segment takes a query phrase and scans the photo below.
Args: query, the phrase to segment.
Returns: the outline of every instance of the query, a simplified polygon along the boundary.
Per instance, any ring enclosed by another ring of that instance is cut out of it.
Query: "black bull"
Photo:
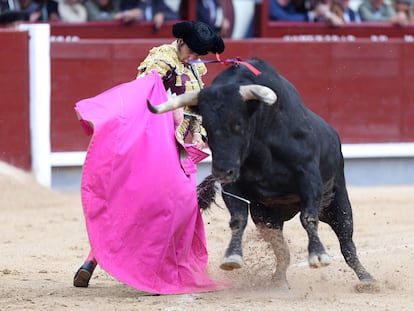
[[[249,211],[253,221],[264,239],[270,243],[274,251],[277,261],[274,278],[278,287],[287,285],[286,272],[290,262],[289,248],[283,237],[283,224],[299,213],[301,222],[308,236],[308,260],[311,267],[327,266],[331,261],[318,235],[318,220],[322,221],[330,225],[339,240],[341,251],[347,264],[354,270],[361,281],[374,281],[372,277],[360,263],[353,240],[353,217],[344,177],[344,163],[340,140],[335,130],[322,119],[304,105],[296,88],[265,61],[258,60],[246,61],[261,72],[258,76],[244,64],[233,65],[217,76],[210,86],[197,93],[188,93],[176,97],[164,104],[155,107],[148,103],[149,109],[157,114],[186,105],[193,106],[203,118],[203,125],[207,131],[209,146],[212,152],[212,175],[223,187],[223,199],[231,215],[230,226],[232,233],[231,240],[221,265],[222,269],[229,270],[242,267],[242,236],[247,224]]]

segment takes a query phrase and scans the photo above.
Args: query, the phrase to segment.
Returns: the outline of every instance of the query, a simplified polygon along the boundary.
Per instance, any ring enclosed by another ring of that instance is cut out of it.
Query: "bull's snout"
[[[214,166],[213,165],[212,172],[212,173],[216,181],[220,183],[231,183],[237,180],[239,176],[239,170],[235,168],[218,168]]]

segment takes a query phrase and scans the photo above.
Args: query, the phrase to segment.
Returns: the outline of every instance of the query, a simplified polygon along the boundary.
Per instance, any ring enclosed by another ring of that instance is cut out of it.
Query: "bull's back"
[[[291,82],[281,75],[271,66],[267,63],[253,59],[252,64],[261,69],[264,74],[261,80],[270,81],[269,86],[274,89],[278,96],[278,104],[272,108],[274,119],[272,123],[274,124],[275,132],[283,132],[285,137],[277,137],[283,144],[279,150],[275,149],[272,153],[274,169],[273,170],[274,174],[272,178],[274,182],[280,183],[277,188],[281,189],[284,185],[288,190],[295,182],[295,177],[296,173],[281,167],[288,157],[298,159],[297,166],[306,163],[307,159],[314,157],[316,162],[318,160],[321,176],[325,183],[336,177],[334,175],[342,170],[343,162],[341,151],[341,144],[339,136],[334,128],[325,120],[306,106],[303,101],[299,92]],[[279,156],[285,149],[289,149],[282,159]],[[284,177],[279,179],[276,175]]]
[[[222,72],[213,80],[212,84],[222,85],[229,84],[238,84],[243,85],[253,83],[264,85],[273,88],[271,87],[275,84],[271,82],[278,79],[279,75],[275,68],[268,63],[262,60],[256,59],[250,59],[243,63],[239,63],[227,68]],[[258,70],[260,74],[256,74]]]

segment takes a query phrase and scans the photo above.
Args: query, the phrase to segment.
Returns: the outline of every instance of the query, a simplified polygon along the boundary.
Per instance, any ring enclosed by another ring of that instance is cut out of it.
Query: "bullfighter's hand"
[[[195,144],[196,148],[201,149],[205,148],[205,143],[202,138],[202,135],[199,133],[194,133],[192,139],[192,144]]]

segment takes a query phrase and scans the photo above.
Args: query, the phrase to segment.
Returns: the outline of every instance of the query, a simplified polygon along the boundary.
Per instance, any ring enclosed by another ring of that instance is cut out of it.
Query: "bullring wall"
[[[344,143],[414,142],[414,94],[411,89],[414,84],[414,44],[400,39],[393,39],[386,42],[373,42],[368,39],[359,39],[353,42],[288,42],[278,39],[254,39],[248,40],[226,42],[227,47],[222,59],[239,56],[243,59],[257,57],[268,61],[273,65],[297,87],[307,105],[333,125],[338,131]],[[81,131],[73,112],[73,106],[78,100],[95,95],[115,85],[135,78],[137,65],[145,56],[149,48],[169,40],[82,40],[78,42],[53,42],[51,48],[52,70],[52,151],[74,151],[85,150],[88,140]],[[205,81],[208,86],[212,78],[225,69],[224,65],[213,63],[208,65],[209,72]]]
[[[221,59],[240,57],[244,59],[256,57],[269,61],[282,74],[294,83],[308,106],[323,117],[337,129],[344,143],[349,144],[399,142],[414,142],[414,95],[411,90],[414,80],[414,41],[409,28],[396,30],[393,26],[380,28],[382,35],[352,34],[353,27],[343,29],[343,35],[333,34],[331,28],[319,24],[319,34],[288,35],[278,38],[261,38],[241,40],[226,40],[227,48]],[[137,66],[152,46],[170,42],[171,38],[113,39],[85,39],[88,25],[73,27],[71,32],[62,32],[64,26],[51,25],[52,40],[50,49],[51,65],[51,152],[85,151],[89,140],[82,132],[73,110],[74,105],[78,100],[95,95],[115,85],[135,78]],[[28,78],[28,36],[26,32],[4,31],[0,32],[0,41],[5,48],[0,49],[0,122],[1,128],[0,159],[30,171],[29,85]],[[216,63],[208,64],[209,73],[205,80],[206,86],[226,66]],[[293,26],[279,26],[287,33]],[[125,31],[133,31],[132,27]]]
[[[27,32],[13,32],[0,30],[0,40],[1,44],[0,53],[0,159],[8,163],[21,168],[30,169],[31,165],[30,134],[29,87],[29,55],[28,46],[29,44]]]

